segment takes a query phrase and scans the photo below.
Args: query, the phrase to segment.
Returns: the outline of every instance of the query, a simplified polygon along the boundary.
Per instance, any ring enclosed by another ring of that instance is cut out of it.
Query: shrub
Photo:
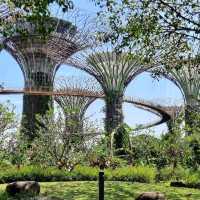
[[[107,159],[108,165],[108,167],[113,169],[120,168],[127,166],[127,161],[123,159],[115,157],[114,157]]]
[[[184,167],[178,166],[174,169],[174,168],[170,166],[171,167],[167,167],[160,169],[157,175],[157,180],[160,181],[170,181],[177,180],[175,181],[186,180],[184,179],[190,175],[190,171],[187,169],[182,168]]]
[[[107,176],[109,180],[118,181],[124,181],[139,182],[143,182],[147,183],[154,182],[156,176],[156,172],[155,168],[150,167],[146,166],[147,167],[141,166],[137,166],[133,167],[129,167],[119,168],[112,171],[110,170],[106,170],[106,176]]]
[[[99,169],[96,167],[79,166],[78,166],[76,166],[73,173],[74,173],[77,180],[97,180],[98,176]]]
[[[104,167],[107,168],[111,168],[113,169],[125,166],[127,165],[127,161],[123,159],[116,157],[111,157],[99,156],[94,154],[90,154],[89,157],[89,166],[92,167],[100,167],[101,162],[102,164],[102,159],[103,159],[105,163],[104,162]]]
[[[38,166],[25,166],[18,169],[13,167],[6,170],[0,172],[0,183],[12,182],[17,180],[18,181],[31,180],[43,182],[46,181],[68,181],[75,180],[79,181],[83,180],[89,180],[89,181],[98,179],[98,176],[99,168],[95,168],[84,166],[76,166],[72,173],[70,172],[62,170],[52,167],[45,168]],[[105,180],[122,181],[128,181],[147,182],[145,183],[153,182],[155,179],[156,171],[154,168],[148,167],[139,166],[135,167],[126,167],[114,169],[115,170],[109,169],[105,169]]]
[[[190,172],[186,178],[185,176],[185,183],[188,187],[199,188],[200,190],[200,169],[196,170],[198,171],[190,171]]]
[[[15,167],[9,168],[8,170],[0,171],[0,183],[11,182],[18,180],[19,181],[27,180],[42,181],[46,181],[63,180],[63,181],[67,179],[69,173],[65,171],[63,171],[53,167],[44,168],[39,166],[24,166],[19,169],[18,169]]]

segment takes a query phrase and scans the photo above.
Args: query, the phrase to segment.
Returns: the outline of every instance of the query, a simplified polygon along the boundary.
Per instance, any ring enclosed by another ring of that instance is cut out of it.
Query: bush
[[[187,169],[182,168],[184,167],[178,166],[177,168],[173,169],[173,167],[169,166],[171,167],[167,167],[160,169],[157,175],[157,181],[174,181],[174,180],[176,181],[185,180],[186,177],[190,176],[190,171]]]
[[[88,180],[92,181],[93,180],[97,180],[98,176],[99,168],[95,167],[80,166],[76,166],[73,172],[75,174],[76,180]]]
[[[185,184],[189,187],[195,188],[199,188],[200,190],[200,169],[196,170],[198,171],[190,171],[190,172],[186,178],[185,176]]]
[[[70,180],[77,181],[83,181],[87,180],[88,181],[97,180],[98,176],[99,168],[90,167],[84,166],[76,166],[74,170],[71,172],[66,171],[57,169],[58,168],[51,167],[45,168],[38,166],[25,166],[18,169],[13,167],[6,170],[0,172],[0,183],[5,183],[9,182],[18,181],[30,180],[43,182],[48,181],[48,182],[53,181],[72,181]],[[115,170],[109,169],[105,169],[105,180],[122,181],[130,181],[145,182],[147,183],[155,181],[156,171],[154,168],[148,167],[136,166],[138,167],[126,167],[114,169]]]
[[[99,156],[95,154],[90,154],[89,157],[89,166],[92,167],[100,167],[100,162],[101,164],[102,158],[103,158],[105,166],[103,167],[107,168],[110,168],[115,169],[121,167],[123,167],[127,165],[127,161],[123,159],[117,157],[113,157]]]
[[[33,181],[45,181],[68,180],[69,174],[68,172],[57,169],[58,168],[50,167],[46,168],[38,166],[24,166],[19,169],[15,167],[10,168],[6,170],[0,171],[0,183],[12,182],[17,180],[20,181],[28,180]]]
[[[134,167],[129,167],[119,168],[112,171],[108,169],[105,172],[106,177],[108,177],[108,180],[119,181],[124,181],[139,182],[146,183],[155,182],[156,172],[155,168],[150,167],[146,166],[147,167],[141,166],[136,166]]]
[[[200,188],[200,170],[196,170],[196,171],[189,169],[185,169],[180,166],[179,166],[173,170],[173,168],[172,167],[168,167],[161,169],[157,175],[157,181],[180,181],[186,185],[186,187],[189,187]]]

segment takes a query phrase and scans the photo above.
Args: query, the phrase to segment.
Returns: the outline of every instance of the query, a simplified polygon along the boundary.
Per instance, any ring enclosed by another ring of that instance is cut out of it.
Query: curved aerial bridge
[[[182,108],[181,106],[165,106],[155,103],[154,102],[136,98],[130,97],[124,97],[124,102],[132,104],[136,107],[145,110],[154,114],[159,117],[159,118],[154,121],[144,125],[139,125],[136,129],[136,130],[148,128],[167,122],[170,120],[174,120],[177,115],[181,112]],[[85,97],[104,98],[105,95],[101,92],[96,92],[92,91],[92,92],[86,89],[76,89],[76,90],[69,88],[62,91],[63,90],[53,91],[47,91],[49,90],[44,91],[44,88],[36,90],[22,89],[16,89],[0,88],[0,94],[3,95],[24,94],[28,95],[57,96],[78,96]]]

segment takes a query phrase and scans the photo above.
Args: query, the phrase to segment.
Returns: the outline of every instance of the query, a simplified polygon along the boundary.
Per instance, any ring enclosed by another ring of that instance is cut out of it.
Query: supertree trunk
[[[189,135],[191,135],[193,131],[193,129],[195,129],[200,128],[200,124],[199,115],[200,113],[196,111],[196,109],[190,105],[186,105],[185,110],[185,124],[188,136]]]
[[[175,125],[174,120],[170,119],[169,121],[167,121],[166,125],[167,123],[168,132],[172,134],[173,132],[173,128]]]
[[[67,115],[67,113],[65,119],[66,131],[70,134],[81,134],[83,131],[83,118],[80,118],[79,115]]]
[[[22,129],[22,133],[26,135],[31,142],[37,135],[37,131],[41,128],[45,128],[45,124],[43,124],[39,121],[37,117],[38,115],[42,117],[43,116],[51,109],[53,109],[53,101],[51,96],[33,95],[24,95],[23,98],[23,112]],[[31,80],[33,84],[32,88],[34,89],[32,90],[38,90],[42,91],[43,90],[47,91],[48,90],[52,90],[53,86],[49,80],[49,78],[47,74],[40,72],[41,73],[32,74],[32,76]]]
[[[52,109],[53,106],[52,97],[48,96],[41,96],[33,95],[35,96],[28,95],[24,95],[23,100],[23,111],[22,130],[23,134],[24,134],[29,138],[27,139],[32,140],[37,136],[37,132],[40,127],[45,127],[45,125],[40,122],[37,118],[37,115],[44,116],[48,110]]]
[[[106,106],[106,110],[105,127],[106,133],[108,137],[108,141],[107,145],[109,150],[110,150],[110,154],[112,157],[113,153],[113,146],[115,146],[113,143],[113,135],[116,129],[117,130],[123,122],[124,117],[123,116],[122,106],[123,100],[123,95],[119,95],[113,94],[115,95],[107,94],[105,98]],[[119,142],[121,142],[120,140]]]
[[[121,95],[116,95],[110,96],[112,95],[106,95],[105,99],[106,105],[106,114],[105,125],[105,129],[108,134],[110,134],[118,127],[123,123],[123,119],[124,119],[123,115],[122,106],[123,100],[123,96]]]

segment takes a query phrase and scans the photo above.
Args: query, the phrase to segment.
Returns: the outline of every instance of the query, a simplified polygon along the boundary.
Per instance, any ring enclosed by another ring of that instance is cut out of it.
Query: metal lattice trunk
[[[47,111],[53,108],[52,96],[46,96],[28,95],[24,95],[23,98],[23,113],[22,128],[22,132],[28,136],[30,140],[34,139],[34,137],[35,137],[39,127],[45,127],[45,125],[41,123],[41,122],[37,120],[37,115],[38,115],[42,116],[46,114]]]
[[[193,105],[192,106],[190,105],[185,105],[185,123],[188,136],[189,135],[191,135],[194,128],[196,130],[200,128],[200,120],[199,113],[200,115],[199,105],[198,107]]]
[[[25,84],[25,90],[40,91],[52,91],[54,79],[56,72],[61,64],[72,55],[78,51],[88,47],[89,43],[89,36],[87,36],[83,29],[79,31],[75,24],[72,24],[71,22],[60,19],[54,18],[49,18],[47,21],[46,29],[53,29],[49,34],[45,36],[38,33],[36,28],[34,24],[30,22],[26,22],[22,20],[17,22],[14,27],[16,27],[16,32],[12,37],[7,38],[3,41],[5,49],[15,58],[19,65],[21,69],[24,76]],[[28,136],[30,136],[32,140],[38,126],[36,118],[36,114],[43,115],[53,106],[52,99],[50,96],[31,96],[25,95],[23,99],[23,112],[22,131],[23,129]],[[24,35],[19,34],[18,29],[27,31],[28,32]]]
[[[105,96],[106,110],[105,127],[108,137],[112,138],[111,134],[123,123],[123,117],[122,106],[123,96],[125,89],[130,82],[139,74],[150,68],[152,66],[144,64],[141,57],[137,55],[130,56],[130,54],[126,52],[121,52],[121,53],[114,51],[107,50],[103,49],[90,52],[79,56],[79,55],[70,60],[69,64],[79,68],[87,72],[91,75],[95,77],[100,84],[104,92]],[[110,144],[112,143],[110,140]]]
[[[62,109],[64,113],[66,122],[66,130],[69,135],[71,134],[75,134],[80,135],[84,133],[84,120],[85,122],[84,116],[86,111],[92,102],[93,103],[96,99],[96,97],[82,96],[65,96],[59,95],[61,96],[55,96],[55,99]],[[77,77],[61,77],[56,83],[57,87],[57,91],[66,91],[71,90],[76,91],[80,93],[92,94],[101,90],[99,85],[94,79],[90,78],[82,77],[83,78]]]
[[[195,115],[200,115],[200,107],[199,103],[200,95],[200,73],[199,56],[195,57],[181,60],[174,60],[170,61],[169,66],[166,67],[161,70],[162,69],[159,69],[161,74],[162,74],[168,79],[175,83],[182,93],[184,99],[185,105],[184,104],[185,114],[185,120],[186,128],[191,129],[194,127],[200,126],[200,123],[195,119]],[[191,131],[189,129],[188,134],[191,134]]]
[[[107,133],[112,133],[118,127],[123,123],[123,118],[124,120],[122,107],[123,101],[123,96],[121,95],[114,95],[110,96],[109,94],[105,96],[106,108],[106,114],[105,125],[105,129]]]

